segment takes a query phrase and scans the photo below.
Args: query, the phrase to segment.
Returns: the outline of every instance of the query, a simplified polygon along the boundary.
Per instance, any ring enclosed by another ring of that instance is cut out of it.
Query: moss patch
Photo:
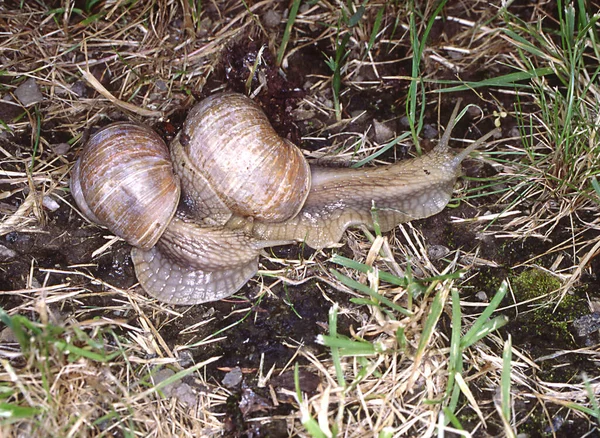
[[[558,289],[561,285],[560,281],[555,277],[539,269],[532,269],[524,271],[512,280],[512,285],[519,302],[537,298],[549,294]]]
[[[575,294],[566,294],[556,306],[556,296],[551,294],[560,288],[561,284],[557,278],[539,269],[530,269],[513,278],[511,282],[517,304],[521,304],[530,300],[537,300],[527,305],[534,307],[533,311],[523,314],[519,317],[520,331],[537,338],[538,342],[542,340],[553,343],[560,343],[560,348],[565,348],[565,343],[570,346],[576,346],[569,330],[569,324],[576,318],[586,313],[587,309],[586,301]]]

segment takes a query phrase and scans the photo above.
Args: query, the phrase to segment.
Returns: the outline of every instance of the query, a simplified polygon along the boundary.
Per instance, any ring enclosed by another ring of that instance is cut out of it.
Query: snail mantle
[[[212,95],[192,108],[181,131],[168,148],[159,135],[143,125],[128,122],[111,124],[92,135],[83,149],[71,173],[71,191],[80,210],[89,220],[106,227],[133,246],[132,258],[138,280],[145,291],[163,302],[188,305],[218,300],[233,294],[257,273],[259,253],[263,248],[299,242],[318,249],[337,244],[348,227],[358,225],[373,226],[372,207],[378,207],[378,222],[382,231],[389,231],[398,224],[431,216],[441,211],[449,201],[464,158],[497,131],[492,131],[456,155],[450,151],[448,144],[459,106],[455,107],[444,135],[433,151],[425,155],[386,166],[357,169],[333,169],[309,165],[296,145],[277,135],[260,107],[244,95],[232,93]]]

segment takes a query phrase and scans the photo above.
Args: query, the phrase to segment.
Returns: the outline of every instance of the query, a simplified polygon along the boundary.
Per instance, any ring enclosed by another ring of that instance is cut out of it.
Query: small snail
[[[380,229],[387,232],[400,223],[433,215],[441,211],[449,201],[464,158],[497,131],[492,131],[456,155],[449,150],[448,144],[458,111],[457,103],[441,141],[431,153],[391,165],[359,169],[334,169],[308,165],[299,149],[276,134],[259,106],[243,95],[224,92],[205,99],[191,110],[180,133],[171,143],[169,160],[167,147],[159,136],[146,127],[131,123],[111,124],[90,137],[72,172],[71,188],[78,206],[90,220],[105,226],[132,245],[132,258],[139,283],[150,295],[171,304],[193,304],[217,300],[235,293],[257,272],[260,249],[301,241],[317,250],[338,243],[347,227],[362,224],[373,227],[372,208],[376,207]]]

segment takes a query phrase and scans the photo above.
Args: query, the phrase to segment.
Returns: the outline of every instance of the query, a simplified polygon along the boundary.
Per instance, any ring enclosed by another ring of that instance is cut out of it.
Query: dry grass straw
[[[74,155],[52,153],[54,142],[68,141],[72,151],[80,146],[90,127],[117,119],[132,119],[151,124],[192,103],[191,92],[203,91],[225,48],[242,38],[264,37],[275,54],[278,40],[263,25],[264,14],[278,4],[273,0],[243,3],[235,0],[203,2],[203,10],[197,10],[188,1],[134,2],[114,0],[83,14],[89,22],[72,19],[79,13],[69,1],[64,8],[49,11],[41,2],[24,2],[19,6],[0,5],[2,93],[11,95],[22,81],[32,77],[45,94],[42,103],[24,109],[24,117],[5,126],[19,143],[0,144],[2,199],[20,199],[19,205],[3,203],[0,235],[46,233],[47,214],[44,199],[68,205],[71,217],[80,214],[69,204],[68,173]],[[152,436],[220,436],[227,426],[219,413],[230,392],[203,373],[204,361],[192,369],[185,353],[204,343],[219,342],[224,333],[193,337],[190,345],[174,346],[161,337],[161,328],[177,322],[192,310],[175,310],[95,277],[97,258],[85,264],[41,269],[33,262],[24,289],[1,292],[13,304],[10,315],[27,315],[42,333],[30,350],[24,351],[7,330],[0,346],[0,384],[13,392],[15,402],[41,409],[43,416],[26,415],[0,428],[2,436],[101,436],[114,434]],[[331,275],[321,253],[305,261],[269,259],[281,265],[281,270],[262,271],[266,293],[280,281],[294,285],[319,277],[324,301],[352,321],[351,336],[385,348],[366,357],[346,356],[339,360],[347,386],[340,385],[335,361],[296,344],[290,346],[322,380],[317,392],[298,402],[299,411],[247,420],[257,424],[284,420],[291,436],[308,436],[300,414],[313,417],[325,435],[361,436],[440,436],[453,428],[444,421],[451,344],[448,331],[436,324],[424,349],[417,350],[434,297],[440,297],[445,321],[451,316],[450,292],[460,284],[452,279],[438,283],[426,298],[414,301],[410,316],[391,316],[377,307],[335,302],[325,284],[354,297],[361,296]],[[400,93],[412,79],[402,71],[410,60],[408,6],[383,1],[369,2],[360,21],[349,29],[348,58],[340,70],[343,96],[352,92]],[[423,80],[432,82],[469,73],[476,66],[485,66],[492,77],[501,64],[517,63],[509,41],[500,34],[504,25],[488,2],[469,4],[469,20],[460,3],[446,6],[446,23],[459,29],[443,35],[439,44],[426,47],[423,57]],[[526,178],[518,179],[499,203],[511,204],[509,211],[486,217],[475,226],[500,218],[501,238],[548,237],[564,218],[572,220],[582,212],[598,213],[595,204],[584,197],[560,197],[556,205],[548,194],[552,190],[538,167],[530,166]],[[457,413],[465,422],[464,436],[484,436],[488,431],[505,428],[499,415],[503,340],[495,333],[463,352],[465,369],[460,375],[465,394]],[[358,122],[366,113],[353,114],[334,123],[330,74],[307,75],[307,92],[299,108],[315,115],[314,129],[304,139],[325,145],[311,156],[329,162],[368,157],[382,146]],[[515,345],[510,376],[514,412],[512,428],[518,431],[529,412],[542,405],[551,423],[548,407],[562,405],[573,415],[591,415],[573,405],[589,407],[589,394],[583,384],[542,382],[536,375],[539,365]],[[430,260],[425,239],[415,227],[405,225],[374,251],[362,232],[349,233],[348,246],[355,256],[402,276],[408,258],[417,277],[438,276],[440,264]],[[348,12],[346,2],[318,1],[301,6],[282,65],[290,69],[294,54],[318,43],[334,48],[342,8],[351,16],[361,5]],[[590,240],[582,228],[597,228],[597,218],[574,227],[569,242],[557,243],[550,252],[583,255],[577,266],[556,272],[570,283],[576,281],[598,249],[598,240]],[[193,381],[187,380],[195,403],[187,406],[180,397],[160,397],[151,375],[164,368],[193,370]],[[346,269],[343,273],[373,287],[394,303],[407,303],[408,291]],[[496,263],[461,251],[447,255],[446,269]],[[551,147],[544,124],[531,113],[535,129],[533,150]],[[511,113],[495,95],[473,90],[487,104]],[[509,178],[525,170],[507,162],[500,169]],[[464,300],[461,307],[484,310],[486,304]],[[582,352],[600,362],[599,348],[591,347]],[[472,324],[476,315],[463,316],[463,332]],[[440,107],[434,95],[427,95],[427,108]],[[590,376],[593,394],[600,394],[597,376]],[[97,257],[116,243],[112,240],[98,248]],[[426,18],[433,9],[428,4],[418,5]],[[211,320],[206,320],[186,329],[190,334]],[[378,30],[373,23],[383,7],[382,21]],[[517,191],[523,195],[516,204],[509,198]],[[232,316],[251,311],[250,306],[233,312]],[[92,358],[74,347],[100,355]],[[277,404],[289,399],[275,393]],[[367,51],[372,34],[377,44]]]

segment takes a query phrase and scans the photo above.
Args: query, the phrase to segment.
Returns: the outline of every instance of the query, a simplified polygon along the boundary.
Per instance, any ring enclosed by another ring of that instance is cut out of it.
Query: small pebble
[[[323,105],[327,108],[333,108],[334,105],[332,100],[330,99],[324,98],[326,99],[322,99],[322,101]]]
[[[178,351],[177,356],[178,361],[179,365],[183,368],[186,368],[193,365],[194,363],[193,357],[192,353],[188,350]]]
[[[7,327],[0,331],[0,343],[4,344],[13,343],[18,343],[18,338],[17,338],[15,333],[14,332],[10,327]]]
[[[446,247],[442,245],[432,245],[428,247],[428,255],[430,259],[435,260],[441,259],[451,252],[450,251],[447,247]]]
[[[315,392],[320,384],[321,380],[318,375],[300,368],[299,373],[299,381],[300,389],[304,392],[311,394]],[[287,371],[282,374],[271,379],[271,384],[277,389],[284,389],[290,391],[295,391],[296,386],[295,383],[295,375],[294,371]]]
[[[469,105],[467,109],[467,113],[470,118],[478,118],[482,116],[483,115],[482,111],[480,107],[476,105]]]
[[[175,373],[174,371],[168,368],[163,368],[156,372],[152,377],[155,384],[156,385],[157,385],[167,379],[174,375]],[[168,387],[171,385],[167,385],[163,390]]]
[[[5,246],[0,244],[0,260],[9,260],[15,257],[17,254],[15,251]]]
[[[167,397],[174,397],[185,406],[189,408],[195,407],[197,403],[197,396],[195,390],[188,384],[180,381],[176,381],[163,387],[162,390],[163,394]],[[175,374],[171,369],[163,368],[153,375],[153,382],[157,385]]]
[[[264,14],[263,19],[263,21],[264,25],[268,28],[274,28],[278,26],[282,19],[282,15],[281,12],[273,10],[274,9],[270,9]]]
[[[42,202],[43,207],[52,212],[56,211],[60,208],[60,204],[50,196],[47,195],[43,197]]]
[[[249,388],[244,388],[241,399],[239,403],[239,407],[244,417],[253,412],[267,411],[273,407],[267,402],[267,400],[257,394]]]
[[[31,280],[30,285],[32,289],[38,289],[42,287],[41,284],[37,278],[33,277]]]
[[[211,30],[213,26],[213,24],[212,20],[208,18],[203,18],[200,23],[200,26],[196,34],[196,38],[201,38],[207,35]]]
[[[423,137],[427,139],[430,139],[437,138],[438,134],[438,130],[431,125],[426,123],[423,127]]]
[[[482,302],[486,302],[488,301],[488,297],[486,292],[482,291],[480,291],[475,294],[476,298]]]
[[[239,367],[235,367],[230,371],[226,374],[222,380],[223,385],[228,388],[233,388],[238,386],[242,380],[243,376],[241,369]]]
[[[87,97],[87,85],[82,81],[77,81],[72,84],[70,88],[71,90],[76,96],[81,97]]]
[[[573,321],[572,326],[577,336],[581,337],[585,337],[599,330],[600,330],[600,312],[596,312],[580,317]]]
[[[447,52],[447,53],[450,59],[457,60],[463,59],[464,57],[464,55],[460,52],[452,50],[451,50]]]
[[[518,126],[513,126],[509,131],[508,136],[510,137],[521,138],[521,132]]]
[[[316,115],[314,111],[297,108],[292,113],[293,118],[298,121],[308,120],[314,118]]]
[[[166,83],[162,80],[157,80],[155,83],[156,88],[161,91],[163,91],[163,92],[168,90],[168,87]]]
[[[565,421],[564,417],[560,415],[554,415],[552,418],[552,423],[549,425],[544,429],[544,433],[547,434],[556,433],[561,428]]]
[[[37,103],[43,100],[43,95],[39,89],[37,83],[34,78],[29,78],[24,82],[20,85],[17,88],[14,92],[15,95],[24,107],[28,107]]]
[[[22,111],[21,106],[15,102],[11,95],[7,94],[0,99],[0,119],[7,121],[12,120],[19,115]],[[5,131],[2,132],[5,133]]]
[[[57,143],[59,144],[54,144],[50,145],[50,147],[55,154],[59,156],[66,155],[69,151],[71,146],[67,143]]]
[[[381,144],[386,142],[390,140],[394,137],[394,130],[388,126],[388,124],[380,122],[373,118],[373,125],[375,133],[375,138],[376,142]]]

